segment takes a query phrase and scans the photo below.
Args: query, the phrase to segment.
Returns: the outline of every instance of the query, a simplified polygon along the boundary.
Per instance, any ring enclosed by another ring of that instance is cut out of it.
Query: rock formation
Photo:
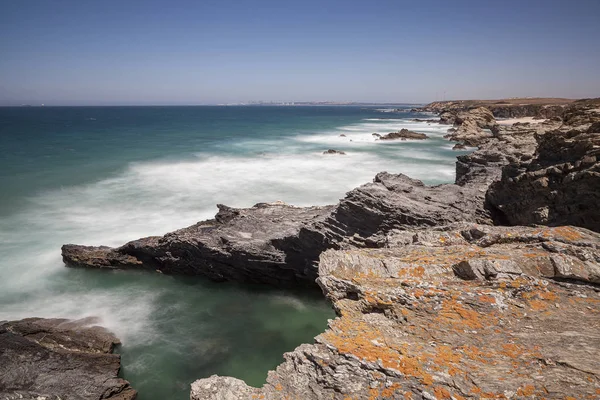
[[[600,297],[596,287],[577,282],[600,282],[600,235],[581,228],[512,228],[481,226],[473,224],[454,224],[433,229],[390,232],[383,248],[328,251],[321,255],[318,282],[339,315],[312,345],[305,344],[284,355],[284,362],[268,376],[266,385],[259,389],[249,387],[237,379],[213,376],[192,383],[191,399],[369,399],[563,398],[567,395],[577,399],[598,398],[600,383]]]
[[[112,353],[114,346],[120,343],[116,337],[101,327],[95,326],[88,326],[91,321],[70,321],[62,319],[51,319],[29,318],[20,321],[0,322],[0,398],[4,400],[23,399],[41,400],[82,399],[97,400],[101,399],[120,400],[130,400],[136,398],[136,391],[129,386],[129,382],[118,377],[120,366],[120,356]]]
[[[396,139],[405,140],[409,139],[420,140],[427,139],[428,137],[426,134],[414,132],[407,129],[402,129],[397,132],[392,132],[385,135],[378,135],[380,140],[392,140]]]
[[[518,164],[514,164],[504,170],[501,180],[493,184],[487,193],[487,200],[502,213],[499,222],[517,225],[543,224],[548,225],[566,225],[570,224],[584,227],[600,232],[600,213],[598,209],[600,202],[600,132],[581,133],[575,130],[567,133],[556,131],[538,136],[538,147],[534,158]]]
[[[343,151],[335,150],[333,149],[329,149],[323,152],[324,155],[335,154],[341,155],[345,155],[347,154]]]
[[[559,103],[561,114],[537,124],[496,125],[490,104],[429,107],[455,126],[450,138],[478,148],[474,153],[458,156],[455,184],[428,186],[403,174],[379,173],[372,182],[352,190],[335,206],[299,208],[279,203],[236,209],[220,205],[216,218],[160,237],[144,238],[116,248],[63,245],[63,259],[68,266],[100,268],[143,268],[168,273],[203,275],[215,280],[235,280],[276,285],[312,285],[315,279],[339,315],[313,344],[305,344],[284,356],[285,362],[270,373],[264,388],[252,388],[237,379],[216,376],[193,383],[191,399],[282,399],[358,399],[573,398],[590,399],[600,397],[600,242],[598,213],[594,205],[600,204],[599,113],[595,100]],[[497,226],[535,224],[550,226]]]

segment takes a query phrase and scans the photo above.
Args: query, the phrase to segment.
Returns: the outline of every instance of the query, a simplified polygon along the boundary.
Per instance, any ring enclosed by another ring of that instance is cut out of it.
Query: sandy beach
[[[517,123],[532,123],[536,124],[545,121],[544,119],[535,119],[532,117],[521,117],[523,118],[502,119],[497,119],[498,124],[501,125],[511,125]]]

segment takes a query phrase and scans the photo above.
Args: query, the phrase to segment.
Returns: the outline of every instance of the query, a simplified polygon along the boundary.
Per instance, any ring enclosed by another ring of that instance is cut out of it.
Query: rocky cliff
[[[456,183],[429,187],[402,174],[379,173],[372,182],[351,191],[335,206],[299,208],[283,204],[260,204],[243,210],[220,206],[215,218],[166,235],[131,242],[116,248],[63,245],[63,259],[68,266],[100,268],[143,268],[168,273],[203,275],[216,280],[234,280],[282,285],[312,285],[315,279],[339,315],[324,334],[284,356],[285,360],[269,377],[264,388],[252,388],[233,378],[215,377],[199,380],[192,385],[192,399],[314,399],[329,398],[338,399],[591,398],[600,397],[600,240],[597,209],[598,199],[598,132],[600,119],[594,102],[569,102],[560,105],[561,115],[538,124],[497,125],[489,107],[448,110],[440,118],[456,126],[451,138],[479,148],[473,153],[458,157]],[[497,225],[555,225],[549,226],[501,226]]]

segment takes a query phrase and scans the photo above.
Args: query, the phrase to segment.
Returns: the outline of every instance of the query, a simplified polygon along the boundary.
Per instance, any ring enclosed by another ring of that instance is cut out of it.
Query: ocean
[[[456,152],[444,138],[447,127],[410,119],[432,117],[408,112],[409,106],[394,106],[408,111],[394,114],[377,107],[341,106],[193,106],[187,107],[0,107],[0,321],[31,317],[96,318],[96,322],[116,333],[121,340],[122,374],[139,393],[139,400],[188,399],[191,381],[214,374],[235,376],[254,386],[263,385],[267,372],[283,361],[282,354],[322,333],[334,312],[317,290],[310,293],[231,283],[214,283],[199,279],[131,271],[100,271],[65,268],[59,253],[63,243],[116,246],[140,237],[163,234],[215,216],[217,203],[240,207],[278,200],[300,206],[334,204],[354,187],[371,181],[378,171],[401,172],[430,184],[453,182]],[[429,134],[429,141],[376,141],[372,133],[384,134],[404,128]],[[322,155],[329,148],[344,151],[347,155]]]

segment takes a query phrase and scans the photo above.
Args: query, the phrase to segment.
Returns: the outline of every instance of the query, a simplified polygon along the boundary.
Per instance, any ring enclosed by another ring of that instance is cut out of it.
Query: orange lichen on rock
[[[451,393],[446,389],[440,386],[436,386],[434,389],[434,394],[436,399],[439,400],[451,399],[452,397]]]
[[[371,362],[380,362],[385,368],[389,368],[397,370],[404,374],[418,379],[425,384],[430,384],[434,381],[431,376],[425,369],[423,363],[425,356],[421,355],[412,356],[408,354],[407,349],[391,345],[387,343],[383,334],[363,321],[345,317],[335,321],[334,329],[329,330],[322,335],[324,339],[338,350],[338,352],[345,354],[351,354],[363,360]]]
[[[453,376],[458,374],[460,371],[458,367],[461,361],[461,355],[453,351],[450,346],[445,345],[441,345],[436,348],[436,353],[434,357],[435,366],[436,368],[443,367],[448,367],[448,373]]]
[[[532,385],[525,385],[525,386],[518,388],[517,393],[520,396],[530,396],[534,394],[535,392],[535,387]]]
[[[553,234],[558,237],[570,241],[575,241],[583,239],[583,235],[577,231],[573,228],[568,226],[559,226],[561,227],[550,228]]]
[[[442,304],[442,309],[439,314],[441,318],[449,322],[457,327],[467,327],[473,329],[479,329],[483,327],[484,319],[489,319],[489,316],[483,316],[476,311],[467,308],[456,300],[454,299],[445,299]]]

